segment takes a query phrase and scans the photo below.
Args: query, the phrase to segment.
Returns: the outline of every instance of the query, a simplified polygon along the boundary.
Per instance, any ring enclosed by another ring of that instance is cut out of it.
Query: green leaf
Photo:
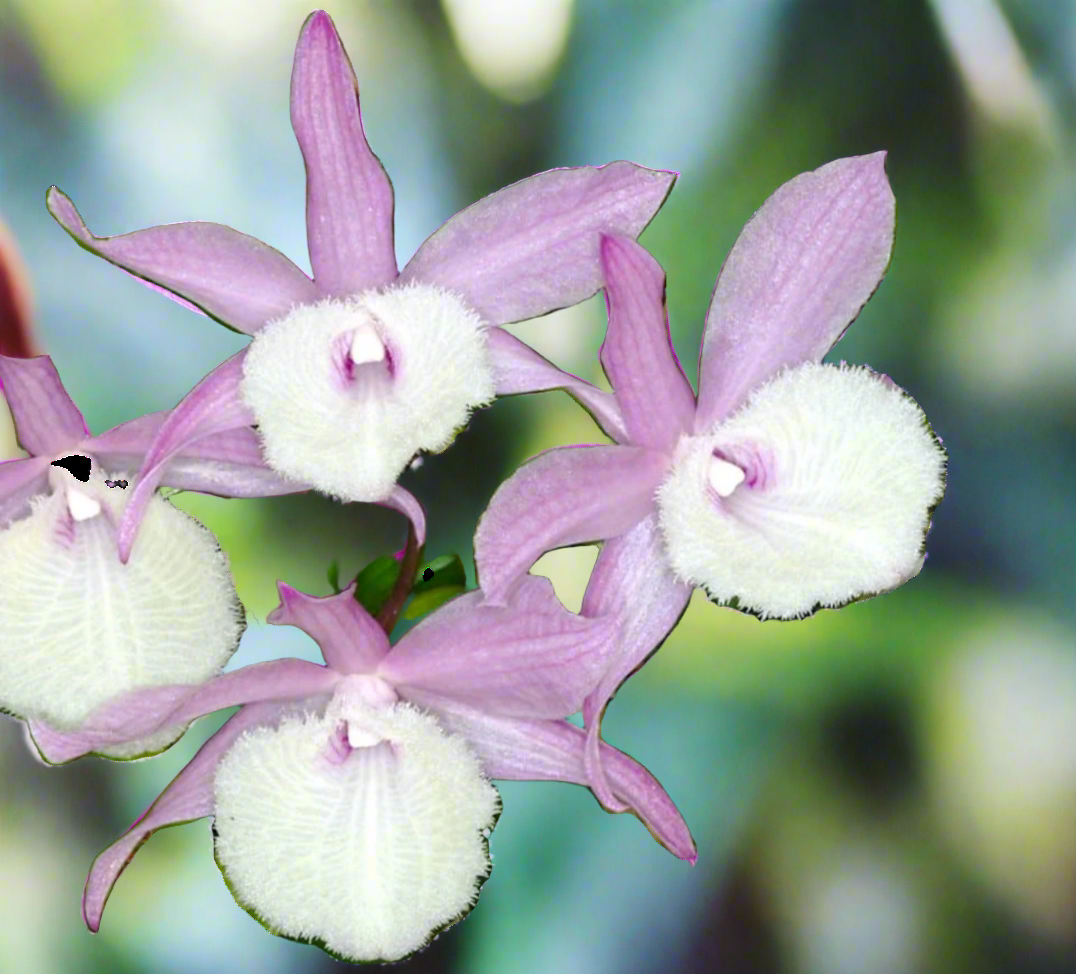
[[[363,568],[356,578],[355,599],[372,615],[376,615],[384,604],[391,592],[400,574],[401,566],[393,555],[384,555],[375,559]]]
[[[402,613],[402,617],[407,620],[415,619],[432,611],[456,596],[466,591],[466,585],[455,584],[431,588],[427,588],[421,592],[417,592],[409,604]]]
[[[339,584],[339,562],[335,558],[330,565],[327,572],[327,577],[330,585],[333,590],[334,594],[339,594],[342,590]]]
[[[438,556],[417,572],[413,592],[417,595],[435,589],[447,586],[453,586],[462,587],[466,585],[466,573],[462,560],[458,554]]]

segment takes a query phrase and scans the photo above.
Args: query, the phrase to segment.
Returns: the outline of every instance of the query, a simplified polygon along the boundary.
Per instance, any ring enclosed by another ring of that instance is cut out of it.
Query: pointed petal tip
[[[306,24],[308,28],[317,27],[321,29],[335,30],[334,22],[328,12],[323,9],[317,9],[308,16]]]
[[[867,177],[869,182],[885,187],[884,195],[893,196],[886,168],[888,150],[883,149],[875,152],[836,161],[838,163],[844,163],[857,170]]]
[[[308,16],[301,29],[297,45],[296,56],[308,45],[322,43],[342,45],[333,20],[329,13],[321,8],[313,12]]]
[[[275,625],[287,625],[288,603],[300,594],[297,589],[282,581],[278,580],[277,585],[278,594],[280,599],[280,604],[271,611],[266,618],[267,623]]]
[[[642,165],[629,160],[622,159],[607,163],[596,168],[603,169],[608,166],[621,165],[627,164],[648,172],[653,174],[657,178],[662,178],[668,181],[671,187],[681,174],[679,171],[673,170],[657,169]]]
[[[87,881],[87,887],[84,891],[82,901],[82,906],[81,910],[84,923],[90,933],[95,934],[99,933],[102,912],[100,908],[95,906],[91,908],[87,901],[89,896],[88,883]]]
[[[51,210],[55,205],[60,205],[65,201],[69,203],[69,199],[57,185],[53,184],[46,190],[46,205]]]
[[[46,207],[51,216],[59,223],[62,228],[74,237],[81,240],[88,235],[88,231],[81,217],[71,199],[54,184],[48,190],[46,194]]]
[[[338,593],[326,596],[317,596],[306,593],[278,579],[277,586],[280,604],[270,612],[266,619],[269,624],[278,625],[299,625],[295,620],[295,607],[300,604],[317,603],[326,603],[354,593],[355,583],[353,582]]]

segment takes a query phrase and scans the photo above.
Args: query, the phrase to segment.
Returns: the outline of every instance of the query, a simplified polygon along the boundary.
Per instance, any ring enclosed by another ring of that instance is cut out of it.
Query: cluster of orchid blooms
[[[719,275],[704,329],[696,397],[671,347],[661,267],[635,240],[670,193],[676,174],[622,162],[545,172],[505,188],[459,213],[430,237],[400,272],[393,251],[393,188],[363,134],[355,75],[328,15],[317,11],[304,24],[295,54],[290,113],[307,172],[307,229],[312,278],[270,246],[216,223],[173,224],[112,237],[93,236],[62,192],[50,190],[48,210],[81,246],[197,312],[253,337],[249,345],[213,371],[175,407],[92,436],[48,357],[0,357],[0,378],[26,458],[0,463],[0,708],[23,720],[44,760],[59,764],[89,753],[127,759],[163,751],[203,714],[240,707],[128,831],[94,861],[82,901],[86,925],[97,931],[109,891],[140,845],[158,828],[212,815],[216,858],[237,901],[274,933],[318,944],[346,961],[402,959],[470,910],[490,869],[488,838],[501,809],[492,779],[556,780],[588,785],[607,811],[632,811],[668,851],[693,864],[696,846],[676,806],[647,769],[600,739],[601,716],[619,686],[667,638],[697,585],[715,602],[766,618],[790,619],[895,588],[919,572],[932,510],[944,493],[945,455],[916,403],[883,374],[820,363],[876,288],[889,263],[896,215],[881,153],[838,160],[783,184],[746,225]],[[390,561],[389,584],[372,604],[360,580],[326,598],[282,584],[270,623],[300,627],[319,644],[325,665],[285,658],[221,673],[245,626],[226,558],[207,530],[160,495],[162,486],[238,498],[312,491],[393,508],[410,518],[408,545]],[[563,388],[590,412],[612,443],[552,449],[527,462],[497,490],[474,536],[478,591],[434,587],[431,612],[394,644],[389,639],[406,600],[436,578],[438,563],[422,570],[423,508],[396,480],[417,454],[444,450],[474,410],[504,395]],[[604,287],[609,318],[601,359],[612,393],[564,372],[499,326],[576,304]],[[602,543],[579,614],[568,612],[531,566],[551,548]]]

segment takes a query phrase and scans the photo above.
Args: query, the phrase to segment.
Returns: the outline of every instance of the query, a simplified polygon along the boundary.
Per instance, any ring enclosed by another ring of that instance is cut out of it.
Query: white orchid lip
[[[274,726],[257,727],[239,738],[221,760],[214,778],[216,857],[238,901],[271,929],[286,936],[318,944],[347,961],[399,960],[424,946],[435,933],[468,913],[491,868],[486,838],[500,811],[499,797],[463,738],[446,734],[433,717],[397,700],[391,688],[361,677],[343,680],[323,714],[291,715]],[[358,747],[345,743],[355,734]]]
[[[114,696],[143,686],[200,682],[217,674],[237,646],[244,622],[226,560],[209,531],[159,496],[150,502],[142,535],[126,565],[119,560],[115,531],[131,493],[107,486],[117,478],[91,465],[84,482],[63,465],[49,467],[49,492],[34,499],[29,514],[0,531],[0,687],[0,707],[61,729],[75,728],[92,710]],[[184,728],[170,728],[148,740],[103,752],[115,757],[131,757],[167,747]]]
[[[807,363],[781,373],[759,388],[741,410],[706,434],[681,438],[668,476],[656,495],[669,565],[681,580],[704,587],[712,599],[737,605],[762,617],[791,618],[891,589],[916,574],[923,562],[923,545],[931,511],[944,490],[945,455],[917,404],[896,385],[868,369]]]
[[[255,415],[267,460],[280,473],[346,501],[384,500],[416,453],[444,450],[468,419],[472,410],[491,402],[496,393],[483,320],[457,294],[431,285],[409,283],[294,307],[287,316],[269,323],[255,335],[245,359],[241,395]]]

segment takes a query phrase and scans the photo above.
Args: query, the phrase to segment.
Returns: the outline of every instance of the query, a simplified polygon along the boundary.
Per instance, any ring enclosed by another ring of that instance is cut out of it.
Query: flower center
[[[711,455],[708,480],[710,486],[719,497],[724,498],[730,497],[737,487],[745,480],[746,474],[739,466],[724,459],[715,453]]]
[[[442,451],[467,421],[472,410],[493,400],[494,384],[483,321],[458,295],[427,284],[410,284],[294,307],[286,317],[270,323],[255,336],[245,359],[241,395],[255,415],[267,461],[278,472],[347,501],[379,501],[390,493],[397,478],[419,451]]]
[[[85,521],[100,514],[102,509],[100,502],[79,490],[73,487],[69,487],[66,492],[66,500],[68,509],[73,519],[78,522]]]
[[[338,763],[346,759],[354,749],[376,746],[384,740],[383,733],[362,716],[369,710],[380,711],[399,703],[399,696],[387,681],[375,675],[361,674],[346,677],[339,685],[327,714],[337,716],[338,721],[333,737],[330,741],[330,760]]]
[[[77,485],[81,483],[90,484],[89,477],[93,472],[91,462],[87,457],[74,456],[60,459],[69,462],[52,464],[49,469],[48,483],[53,493],[63,496],[69,514],[73,521],[80,522],[89,520],[101,514],[103,505],[90,492],[89,486],[83,488]],[[76,478],[69,465],[76,465],[85,476]],[[102,478],[94,476],[93,484],[99,484]],[[81,460],[81,465],[74,463]],[[85,471],[81,470],[84,464]]]
[[[365,323],[354,330],[349,352],[351,363],[358,365],[383,361],[386,356],[386,349],[380,337],[371,324]]]

